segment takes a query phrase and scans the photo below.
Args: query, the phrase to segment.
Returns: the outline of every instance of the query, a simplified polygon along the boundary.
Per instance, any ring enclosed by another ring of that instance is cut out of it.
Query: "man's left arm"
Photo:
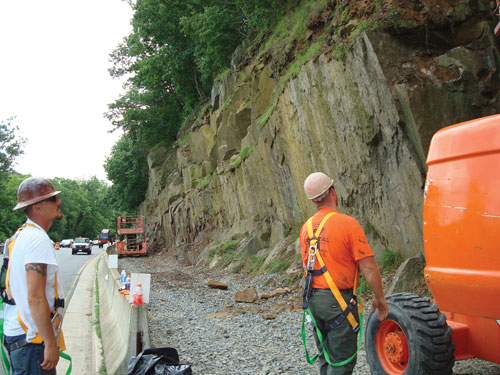
[[[56,367],[59,359],[59,352],[55,335],[51,322],[50,311],[45,292],[47,273],[47,264],[41,263],[30,263],[25,265],[28,294],[28,302],[32,317],[44,342],[45,347],[44,352],[44,359],[41,365],[42,369],[49,370]]]

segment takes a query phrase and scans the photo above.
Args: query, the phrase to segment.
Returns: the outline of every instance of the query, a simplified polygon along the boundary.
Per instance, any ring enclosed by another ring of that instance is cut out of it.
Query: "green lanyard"
[[[318,328],[309,307],[303,310],[302,327],[302,337],[303,343],[305,350],[306,355],[306,359],[309,364],[313,364],[318,358],[319,354],[316,355],[311,359],[308,352],[306,344],[306,333],[305,329],[306,311],[310,318],[316,331],[319,340],[326,360],[328,364],[335,367],[339,367],[344,365],[348,363],[353,360],[356,356],[358,352],[361,347],[363,334],[363,313],[359,313],[360,319],[360,333],[358,341],[358,345],[355,353],[349,358],[341,362],[337,363],[332,363],[330,359],[329,355],[323,344],[323,336],[321,332]]]
[[[63,353],[60,349],[59,352],[60,357],[65,359],[69,361],[70,363],[66,373],[66,375],[70,375],[72,370],[72,361],[71,357],[67,354]]]

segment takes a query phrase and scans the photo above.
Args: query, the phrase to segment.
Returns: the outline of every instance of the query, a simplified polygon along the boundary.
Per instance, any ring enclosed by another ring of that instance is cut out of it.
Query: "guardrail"
[[[98,268],[99,308],[99,315],[105,366],[108,375],[120,374],[126,374],[129,359],[150,346],[148,318],[146,305],[134,305],[128,302],[128,296],[119,293],[120,283],[120,276],[117,270],[109,268],[109,254],[116,251],[113,245],[109,247],[102,253]]]

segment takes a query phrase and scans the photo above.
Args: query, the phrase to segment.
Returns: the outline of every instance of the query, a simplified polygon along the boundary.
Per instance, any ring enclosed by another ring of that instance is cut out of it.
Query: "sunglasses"
[[[46,199],[41,201],[40,203],[43,202],[47,201],[52,202],[56,202],[58,198],[56,197],[58,196],[53,195],[55,196],[52,196]]]

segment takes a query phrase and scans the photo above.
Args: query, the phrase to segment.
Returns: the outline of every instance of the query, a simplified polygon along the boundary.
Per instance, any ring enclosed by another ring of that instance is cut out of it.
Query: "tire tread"
[[[447,324],[445,315],[441,313],[436,305],[431,303],[429,298],[419,296],[413,293],[399,293],[386,297],[387,302],[396,305],[405,313],[411,324],[412,330],[415,334],[413,336],[416,341],[415,345],[417,354],[417,363],[414,364],[418,371],[417,375],[429,375],[433,374],[442,375],[450,375],[455,362],[454,355],[454,345],[451,335],[451,329]],[[367,324],[367,330],[371,319],[369,318]],[[368,359],[374,357],[367,354]]]

